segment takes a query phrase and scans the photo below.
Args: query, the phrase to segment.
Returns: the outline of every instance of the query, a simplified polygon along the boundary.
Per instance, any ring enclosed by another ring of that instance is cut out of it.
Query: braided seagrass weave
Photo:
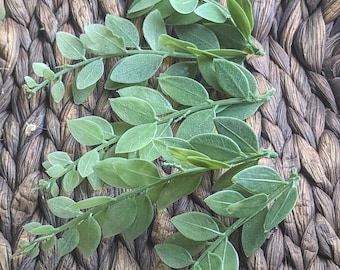
[[[266,52],[266,56],[250,56],[247,60],[247,67],[256,75],[261,93],[266,91],[272,86],[276,88],[276,95],[248,120],[257,132],[262,146],[272,148],[280,155],[277,159],[260,161],[275,168],[287,179],[292,167],[296,167],[301,177],[299,188],[299,199],[295,208],[283,223],[274,230],[263,247],[250,258],[241,257],[241,269],[340,269],[340,51],[340,0],[252,0],[255,22],[253,34],[257,42]],[[44,176],[41,165],[48,153],[57,150],[67,151],[74,159],[87,150],[77,144],[66,128],[66,120],[92,114],[115,120],[107,100],[111,92],[103,90],[103,81],[99,82],[93,95],[81,106],[73,104],[70,93],[70,88],[74,72],[63,77],[68,93],[61,103],[55,104],[49,94],[48,89],[40,90],[29,99],[22,87],[25,75],[31,75],[32,62],[44,62],[53,69],[66,61],[55,48],[55,37],[57,30],[79,35],[86,24],[102,23],[106,13],[125,16],[127,2],[122,0],[0,0],[0,9],[5,6],[9,14],[0,27],[0,269],[170,269],[159,261],[152,248],[155,244],[163,241],[174,229],[170,222],[171,217],[190,210],[208,212],[202,200],[208,195],[214,175],[208,175],[200,188],[193,194],[182,199],[166,209],[158,212],[152,226],[141,236],[132,242],[118,236],[103,240],[95,253],[89,258],[83,258],[77,251],[58,259],[53,249],[43,252],[35,259],[20,256],[10,259],[20,241],[30,239],[21,227],[28,222],[36,221],[57,226],[63,223],[47,210],[46,199],[51,195],[35,189],[39,180]],[[84,182],[74,194],[74,200],[89,197],[96,193]],[[114,196],[121,190],[100,190],[102,194]],[[232,240],[236,244],[239,236],[235,234]],[[107,66],[112,66],[112,61],[107,61]]]

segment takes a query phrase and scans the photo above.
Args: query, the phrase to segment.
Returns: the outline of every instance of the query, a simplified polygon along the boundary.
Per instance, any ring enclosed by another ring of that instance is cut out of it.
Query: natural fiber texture
[[[340,269],[340,116],[340,4],[339,0],[253,0],[255,27],[253,35],[267,52],[266,56],[251,56],[247,59],[248,67],[256,76],[262,93],[272,86],[276,88],[276,95],[248,120],[257,132],[263,147],[271,147],[280,155],[277,159],[260,161],[277,169],[284,177],[288,176],[292,167],[296,167],[301,177],[299,188],[299,200],[294,210],[280,226],[273,230],[265,245],[251,258],[241,257],[241,269]],[[66,120],[91,114],[102,116],[110,120],[114,119],[107,101],[110,92],[103,90],[103,82],[99,83],[95,92],[82,106],[73,105],[70,95],[70,87],[74,74],[67,75],[64,79],[68,94],[60,104],[53,103],[47,87],[28,99],[22,88],[24,75],[31,74],[32,62],[46,62],[52,69],[66,62],[55,47],[55,35],[58,30],[78,34],[88,23],[101,23],[106,13],[125,16],[126,1],[95,0],[0,0],[0,8],[4,3],[10,13],[0,27],[0,233],[0,269],[167,269],[154,253],[153,245],[164,240],[174,229],[170,222],[172,216],[191,210],[208,211],[203,202],[211,186],[213,175],[208,175],[197,192],[180,200],[167,209],[158,212],[151,228],[134,242],[128,241],[121,236],[103,240],[95,254],[86,260],[77,251],[58,259],[53,249],[42,253],[34,260],[24,257],[10,258],[20,241],[31,238],[21,229],[24,224],[32,221],[60,225],[63,221],[55,218],[47,209],[46,202],[49,194],[33,189],[44,175],[41,166],[48,153],[57,150],[67,151],[75,159],[86,150],[75,142],[66,128]],[[75,201],[97,194],[84,182],[74,194]],[[114,195],[120,191],[109,189],[100,193]],[[237,246],[239,234],[234,234],[232,240]],[[113,65],[111,60],[106,65]]]

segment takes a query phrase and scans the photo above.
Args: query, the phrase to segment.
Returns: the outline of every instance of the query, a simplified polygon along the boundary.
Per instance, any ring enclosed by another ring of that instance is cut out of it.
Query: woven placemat
[[[258,134],[262,146],[272,148],[280,155],[277,159],[260,161],[277,169],[284,177],[288,176],[292,167],[296,167],[301,177],[298,203],[286,220],[272,232],[264,246],[249,258],[241,257],[241,269],[340,269],[340,90],[340,0],[252,0],[256,25],[253,34],[257,42],[268,53],[264,56],[248,56],[247,67],[256,75],[260,91],[264,92],[272,86],[276,88],[276,95],[248,120]],[[32,62],[44,62],[52,68],[64,64],[64,60],[56,50],[55,37],[57,31],[64,31],[79,35],[84,26],[91,23],[102,23],[106,13],[124,16],[126,9],[126,0],[0,0],[0,8],[5,5],[10,13],[0,27],[0,237],[0,269],[132,269],[169,269],[160,262],[153,249],[153,245],[162,241],[175,230],[169,221],[172,216],[191,210],[207,212],[203,200],[208,194],[214,175],[207,175],[200,188],[193,194],[156,213],[155,219],[149,230],[133,242],[118,236],[103,240],[95,253],[89,258],[85,259],[76,251],[61,258],[57,257],[54,249],[43,252],[35,259],[20,256],[10,259],[20,241],[30,239],[21,227],[27,222],[36,221],[56,226],[62,224],[62,220],[57,219],[47,210],[46,201],[50,195],[34,189],[44,175],[41,165],[50,151],[61,150],[69,152],[72,158],[76,158],[87,150],[76,143],[66,128],[66,120],[92,114],[101,116],[111,121],[115,120],[107,100],[111,93],[103,89],[103,82],[99,83],[93,95],[81,106],[73,105],[70,93],[70,87],[74,74],[70,73],[64,77],[67,93],[61,104],[53,103],[47,88],[40,91],[29,99],[22,88],[24,75],[31,74]],[[74,194],[75,201],[97,194],[84,182]],[[101,194],[118,195],[120,190],[101,190]],[[237,244],[239,235],[235,234],[232,239]],[[108,61],[106,65],[111,66],[113,61]]]

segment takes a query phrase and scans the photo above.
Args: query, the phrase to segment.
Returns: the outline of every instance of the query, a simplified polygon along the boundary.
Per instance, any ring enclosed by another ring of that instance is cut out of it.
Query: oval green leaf
[[[48,200],[47,199],[47,204],[52,213],[56,216],[62,218],[72,218],[76,216],[81,212],[78,210],[71,209],[70,207],[76,203],[71,199],[67,197],[61,196],[58,197],[52,198]]]
[[[75,249],[78,245],[79,241],[79,233],[76,228],[71,228],[63,232],[61,239],[60,237],[56,242],[57,255],[60,257],[61,257],[69,253]]]
[[[180,246],[173,244],[163,243],[165,244],[157,244],[155,247],[157,254],[162,260],[164,262],[169,266],[176,269],[185,267],[190,265],[194,263],[195,262],[192,258],[190,253],[184,248]]]
[[[253,215],[258,211],[262,210],[267,205],[268,201],[268,197],[266,194],[260,193],[262,194],[256,194],[250,197],[248,197],[231,205],[227,207],[227,212],[229,213],[231,217],[238,217],[240,218],[249,217]]]
[[[99,125],[89,120],[79,118],[77,119],[72,119],[67,121],[67,125],[73,137],[80,143],[84,145],[91,146],[100,144],[104,142],[104,133],[102,129],[101,129]]]
[[[158,41],[160,35],[165,34],[167,33],[164,21],[159,11],[159,10],[156,9],[149,13],[145,18],[143,24],[143,31],[144,37],[147,42],[148,43],[152,50],[156,51],[160,49],[160,47]]]
[[[99,160],[99,152],[98,154],[97,150],[94,149],[81,156],[81,157],[79,160],[77,167],[79,173],[82,178],[83,176],[83,178],[88,176],[94,172],[92,168]]]
[[[98,223],[93,216],[89,216],[87,219],[80,223],[77,227],[77,229],[79,233],[79,241],[77,246],[82,254],[86,257],[90,257],[92,254],[97,248],[100,242],[101,238],[101,229]]]
[[[69,33],[65,32],[57,32],[56,35],[56,43],[58,47],[59,50],[64,57],[73,60],[77,60],[84,59],[85,57],[85,48],[80,39],[73,35]]]
[[[219,7],[218,4],[207,2],[209,3],[204,3],[196,8],[194,12],[199,16],[209,21],[216,23],[223,23],[225,22],[227,18],[231,18],[229,13],[226,9]]]
[[[211,195],[204,200],[205,202],[209,207],[211,209],[216,213],[219,215],[225,216],[229,216],[229,211],[228,213],[227,208],[231,205],[240,201],[244,199],[244,196],[238,192],[231,190],[223,190]]]
[[[98,59],[88,64],[83,68],[81,70],[78,74],[76,80],[76,85],[77,89],[81,90],[93,85],[94,84],[100,79],[104,72],[104,66],[103,61],[102,59]]]
[[[198,4],[198,0],[185,0],[187,1],[179,0],[170,0],[170,3],[172,6],[178,13],[183,14],[188,14],[194,11]]]

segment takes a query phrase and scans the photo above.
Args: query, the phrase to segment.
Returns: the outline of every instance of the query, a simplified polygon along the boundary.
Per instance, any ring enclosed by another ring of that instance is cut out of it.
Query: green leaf
[[[222,269],[225,270],[238,270],[239,268],[239,259],[238,254],[233,245],[229,242],[227,238],[225,237],[223,241],[217,246],[213,252],[218,255],[222,258]]]
[[[170,2],[172,6],[178,13],[183,14],[188,14],[194,11],[198,4],[198,0],[189,0],[185,1],[181,0],[170,0]]]
[[[161,259],[164,262],[169,266],[176,269],[182,268],[190,265],[194,263],[195,262],[192,258],[190,253],[184,248],[180,246],[173,244],[163,243],[165,244],[159,244],[155,245],[155,249],[157,253],[157,254]]]
[[[222,235],[217,224],[212,217],[206,214],[198,212],[190,212],[186,213],[173,217],[171,220],[175,227],[180,232],[186,237],[195,241],[207,241],[212,239],[218,236]]]
[[[128,153],[136,151],[144,147],[150,143],[155,135],[157,130],[157,126],[156,123],[152,123],[148,124],[145,124],[133,127],[124,133],[120,138],[117,144],[116,149],[116,153]]]
[[[98,154],[97,150],[94,149],[81,156],[81,157],[79,160],[77,167],[79,173],[81,177],[86,177],[94,172],[92,168],[99,160],[99,152]]]
[[[194,12],[199,16],[209,21],[216,23],[224,23],[230,16],[229,12],[225,9],[218,6],[217,4],[213,3],[204,3],[196,8]]]
[[[161,0],[141,0],[139,1],[134,1],[130,6],[127,13],[130,18],[137,17],[149,11],[153,6],[159,2],[161,2]]]
[[[104,89],[109,90],[115,90],[120,89],[125,87],[134,86],[147,86],[147,81],[139,82],[141,83],[121,83],[115,82],[110,79],[110,77],[109,75],[105,83],[104,88]],[[110,73],[111,75],[111,72]]]
[[[139,98],[135,97],[120,97],[114,98],[109,99],[112,110],[124,121],[132,125],[138,125],[142,124],[151,123],[156,120],[156,114],[154,110],[151,105],[147,102]]]
[[[72,209],[77,209],[77,210],[90,208],[101,205],[107,204],[115,200],[111,197],[107,196],[94,196],[96,197],[92,197],[85,199],[82,200],[78,202],[69,207]]]
[[[216,160],[208,158],[199,157],[193,156],[188,156],[187,159],[190,163],[196,166],[201,167],[207,168],[212,170],[215,169],[229,168],[230,166],[229,164]]]
[[[32,259],[38,256],[40,252],[40,247],[39,243],[35,243],[34,245],[33,243],[33,247],[28,253],[29,258]]]
[[[139,34],[138,30],[134,24],[128,20],[124,18],[117,16],[112,15],[108,13],[105,17],[105,26],[113,32],[114,34],[123,38],[125,42],[126,47],[133,48],[139,48]]]
[[[35,235],[48,235],[53,234],[56,230],[53,226],[49,225],[41,225],[34,228],[31,228],[29,231],[30,234]]]
[[[178,62],[171,65],[163,74],[169,76],[181,76],[185,77],[194,78],[197,72],[197,64],[194,62],[187,62],[183,61],[185,62]]]
[[[184,120],[179,127],[177,132],[176,135],[177,137],[185,139],[189,139],[196,135],[206,133],[211,133],[214,129],[215,128],[213,122],[214,113],[213,110],[209,109],[208,110],[204,110],[196,112],[191,114],[186,118]]]
[[[77,60],[84,59],[85,57],[85,48],[80,39],[73,35],[69,33],[60,31],[56,33],[56,43],[59,50],[64,57],[73,60]]]
[[[158,91],[147,87],[139,86],[131,86],[129,87],[123,88],[117,91],[121,97],[133,97],[141,99],[149,104],[150,104],[156,115],[167,114],[167,113],[175,111],[172,107],[169,101]],[[132,106],[129,106],[130,110]],[[134,112],[134,116],[135,118],[135,114]]]
[[[147,42],[151,48],[152,50],[156,51],[160,49],[160,47],[158,41],[160,35],[165,34],[167,33],[164,21],[160,13],[157,9],[155,9],[146,16],[143,23],[143,31],[144,37]]]
[[[55,164],[57,165],[54,165],[50,167],[46,170],[46,172],[50,177],[57,178],[61,177],[66,171],[66,169],[60,165],[59,164]]]
[[[261,194],[256,194],[235,203],[227,207],[227,211],[230,215],[230,217],[238,217],[240,218],[249,217],[253,215],[258,211],[262,210],[267,204],[268,202],[268,196],[263,193],[259,193]]]
[[[168,181],[160,193],[157,201],[157,205],[158,209],[163,209],[172,203],[189,194],[193,192],[198,186],[200,184],[202,175],[197,173],[189,176],[187,174],[179,175],[172,177],[170,181]]]
[[[190,145],[192,145],[194,149],[208,156],[213,159],[226,162],[231,161],[238,158],[242,153],[238,145],[231,139],[223,135],[210,133],[211,134],[200,134],[193,137],[189,140]]]
[[[136,198],[136,204],[137,210],[136,217],[134,221],[124,232],[128,240],[133,240],[136,238],[146,230],[151,223],[154,215],[154,211],[152,203],[148,197],[144,194],[140,195]]]
[[[123,160],[122,158],[118,158],[114,157],[112,158],[108,158],[95,164],[93,167],[93,169],[95,173],[102,181],[111,186],[121,188],[130,188],[130,186],[125,183],[120,177],[117,173],[115,168],[113,165],[114,162],[118,160]]]
[[[102,129],[101,129],[99,125],[89,120],[79,118],[77,119],[72,119],[67,121],[67,125],[73,137],[80,143],[84,145],[91,146],[100,144],[104,142],[104,133]]]
[[[48,239],[42,242],[41,243],[41,250],[46,252],[48,250],[53,247],[56,243],[56,238],[57,237],[53,236]]]
[[[241,31],[245,36],[246,38],[250,37],[252,29],[251,23],[249,21],[247,15],[240,5],[238,3],[236,0],[228,0],[228,9],[232,18],[236,25]]]
[[[92,95],[94,90],[96,87],[96,83],[84,89],[78,89],[76,86],[76,80],[74,80],[72,84],[72,94],[74,103],[78,105],[83,103],[88,97]]]
[[[225,172],[217,179],[212,188],[213,191],[216,191],[224,189],[229,187],[233,184],[232,179],[233,176],[244,169],[257,164],[257,161],[252,161],[248,162],[242,163],[232,167]]]
[[[297,202],[298,196],[297,188],[294,186],[282,193],[280,197],[276,200],[268,212],[268,213],[265,219],[264,228],[267,233],[269,231],[276,226],[282,221],[284,220],[287,215],[291,212]]]
[[[219,117],[229,117],[236,118],[242,120],[244,120],[248,118],[254,114],[263,103],[261,102],[254,102],[250,103],[246,102],[248,103],[235,104],[231,105],[220,111],[216,114]]]
[[[113,137],[114,133],[113,129],[112,124],[105,119],[101,117],[93,115],[88,115],[90,116],[86,116],[82,117],[82,119],[91,121],[92,122],[96,124],[100,127],[104,134],[104,138],[106,139],[110,139]]]
[[[198,22],[202,20],[202,18],[193,12],[188,14],[182,14],[175,12],[167,18],[166,17],[166,21],[165,21],[167,25],[185,25],[192,24]]]
[[[273,169],[269,167],[261,165],[257,165],[245,169],[238,173],[232,178],[232,182],[236,184],[240,185],[245,189],[254,194],[261,193],[269,194],[280,188],[284,186],[289,185],[289,182],[283,181],[279,174]]]
[[[167,150],[171,156],[177,160],[181,163],[185,165],[193,165],[192,163],[188,161],[188,157],[204,158],[208,158],[206,159],[210,158],[204,154],[194,150],[183,148],[168,146]]]
[[[38,85],[37,83],[32,77],[28,76],[24,76],[24,79],[26,84],[29,88],[33,88],[37,86]]]
[[[57,253],[58,257],[61,257],[71,252],[78,246],[79,240],[79,234],[78,230],[74,228],[70,228],[70,229],[65,230],[61,238],[59,238],[56,242]]]
[[[164,242],[164,243],[178,245],[176,246],[180,246],[189,251],[189,253],[193,256],[197,254],[199,252],[206,246],[207,242],[205,241],[196,241],[189,239],[184,236],[179,232],[178,232],[171,234]]]
[[[87,176],[88,183],[89,183],[94,191],[98,191],[102,189],[104,184],[104,183],[93,171],[93,173]]]
[[[112,33],[110,29],[103,25],[99,24],[92,24],[84,26],[85,34],[81,34],[80,39],[87,49],[91,52],[97,55],[114,55],[121,54],[126,52],[125,47],[124,39],[123,38]]]
[[[76,187],[80,184],[81,179],[79,173],[74,169],[71,170],[65,174],[62,180],[62,187],[67,194],[71,194]]]
[[[137,213],[137,206],[136,202],[134,198],[129,198],[116,203],[106,209],[104,218],[101,224],[103,235],[104,238],[113,236],[119,234],[125,230],[135,221]]]
[[[73,162],[68,154],[68,153],[60,151],[56,151],[49,154],[48,154],[47,158],[51,165],[60,165],[61,167],[65,167],[68,165],[72,164]]]
[[[48,207],[55,216],[62,218],[72,218],[76,216],[80,213],[79,210],[75,210],[70,208],[71,206],[75,204],[75,202],[71,199],[67,197],[61,196],[53,198],[47,200]]]
[[[200,267],[200,269],[209,270],[224,270],[224,268],[222,268],[222,258],[218,255],[209,251],[208,251],[206,256],[198,263],[196,267]]]
[[[65,92],[65,88],[63,82],[61,80],[57,80],[51,87],[51,94],[53,98],[53,100],[57,103],[59,103],[62,99],[64,96]]]
[[[203,85],[193,79],[185,77],[179,76],[163,76],[159,78],[159,84],[163,92],[168,95],[177,102],[183,105],[192,106],[203,104],[209,104],[210,102],[209,95]]]
[[[223,59],[213,59],[214,62],[217,80],[219,84],[223,91],[224,91],[228,94],[233,97],[247,98],[252,97],[256,95],[257,87],[257,83],[254,76],[246,69],[242,66],[233,62]]]
[[[218,133],[228,137],[236,143],[243,153],[256,154],[259,150],[258,140],[257,136],[251,127],[245,122],[235,118],[229,117],[216,117],[214,121]]]
[[[209,207],[211,209],[216,213],[219,215],[225,216],[229,216],[229,211],[228,213],[227,208],[231,205],[240,201],[244,199],[244,196],[238,192],[231,190],[223,190],[211,195],[204,200],[205,202]]]
[[[90,216],[76,227],[79,233],[79,241],[77,246],[82,254],[86,257],[90,257],[95,250],[96,250],[100,242],[101,238],[101,229],[98,223],[93,216]]]
[[[252,7],[251,2],[248,0],[237,0],[237,2],[242,9],[246,15],[248,19],[251,29],[253,29],[254,25],[254,21]]]
[[[110,78],[113,81],[121,83],[137,83],[142,82],[152,77],[156,72],[162,63],[164,57],[160,55],[150,54],[138,54],[126,57],[125,57],[118,61],[113,68],[111,73]]]
[[[152,9],[154,10],[156,9],[160,12],[162,17],[165,18],[175,13],[175,11],[171,5],[172,4],[168,1],[170,0],[165,0],[167,1],[161,1],[156,4]]]
[[[265,208],[260,212],[245,223],[242,228],[242,234],[241,238],[243,250],[246,256],[248,257],[252,255],[262,246],[266,239],[267,235],[267,234],[264,229],[264,222],[268,211],[269,210]]]
[[[190,50],[187,49],[190,48],[197,48],[195,47],[197,46],[190,42],[180,40],[165,34],[160,35],[160,36],[158,41],[161,48],[171,53],[175,52],[174,51],[178,52],[187,53],[189,52],[190,54]]]
[[[216,90],[222,91],[220,86],[217,80],[216,74],[215,67],[213,63],[213,58],[207,56],[201,55],[197,57],[198,66],[202,76],[207,83]]]
[[[145,160],[139,159],[130,159],[126,160],[118,160],[113,162],[113,166],[118,175],[119,175],[120,179],[132,188],[144,186],[158,181],[160,180],[160,176],[157,167],[151,162]]]
[[[189,24],[191,25],[187,25],[175,26],[175,30],[176,34],[180,39],[185,41],[190,42],[196,45],[196,47],[202,50],[215,49],[219,49],[220,47],[219,42],[215,34],[215,33],[205,26],[201,24]]]
[[[42,63],[33,63],[32,66],[33,71],[37,76],[46,78],[46,79],[51,81],[52,80],[55,78],[55,74],[54,73],[46,64]]]
[[[100,79],[104,72],[104,66],[103,61],[102,59],[98,59],[88,64],[83,68],[80,71],[77,76],[76,81],[76,85],[77,89],[81,90],[93,85],[94,84]]]

